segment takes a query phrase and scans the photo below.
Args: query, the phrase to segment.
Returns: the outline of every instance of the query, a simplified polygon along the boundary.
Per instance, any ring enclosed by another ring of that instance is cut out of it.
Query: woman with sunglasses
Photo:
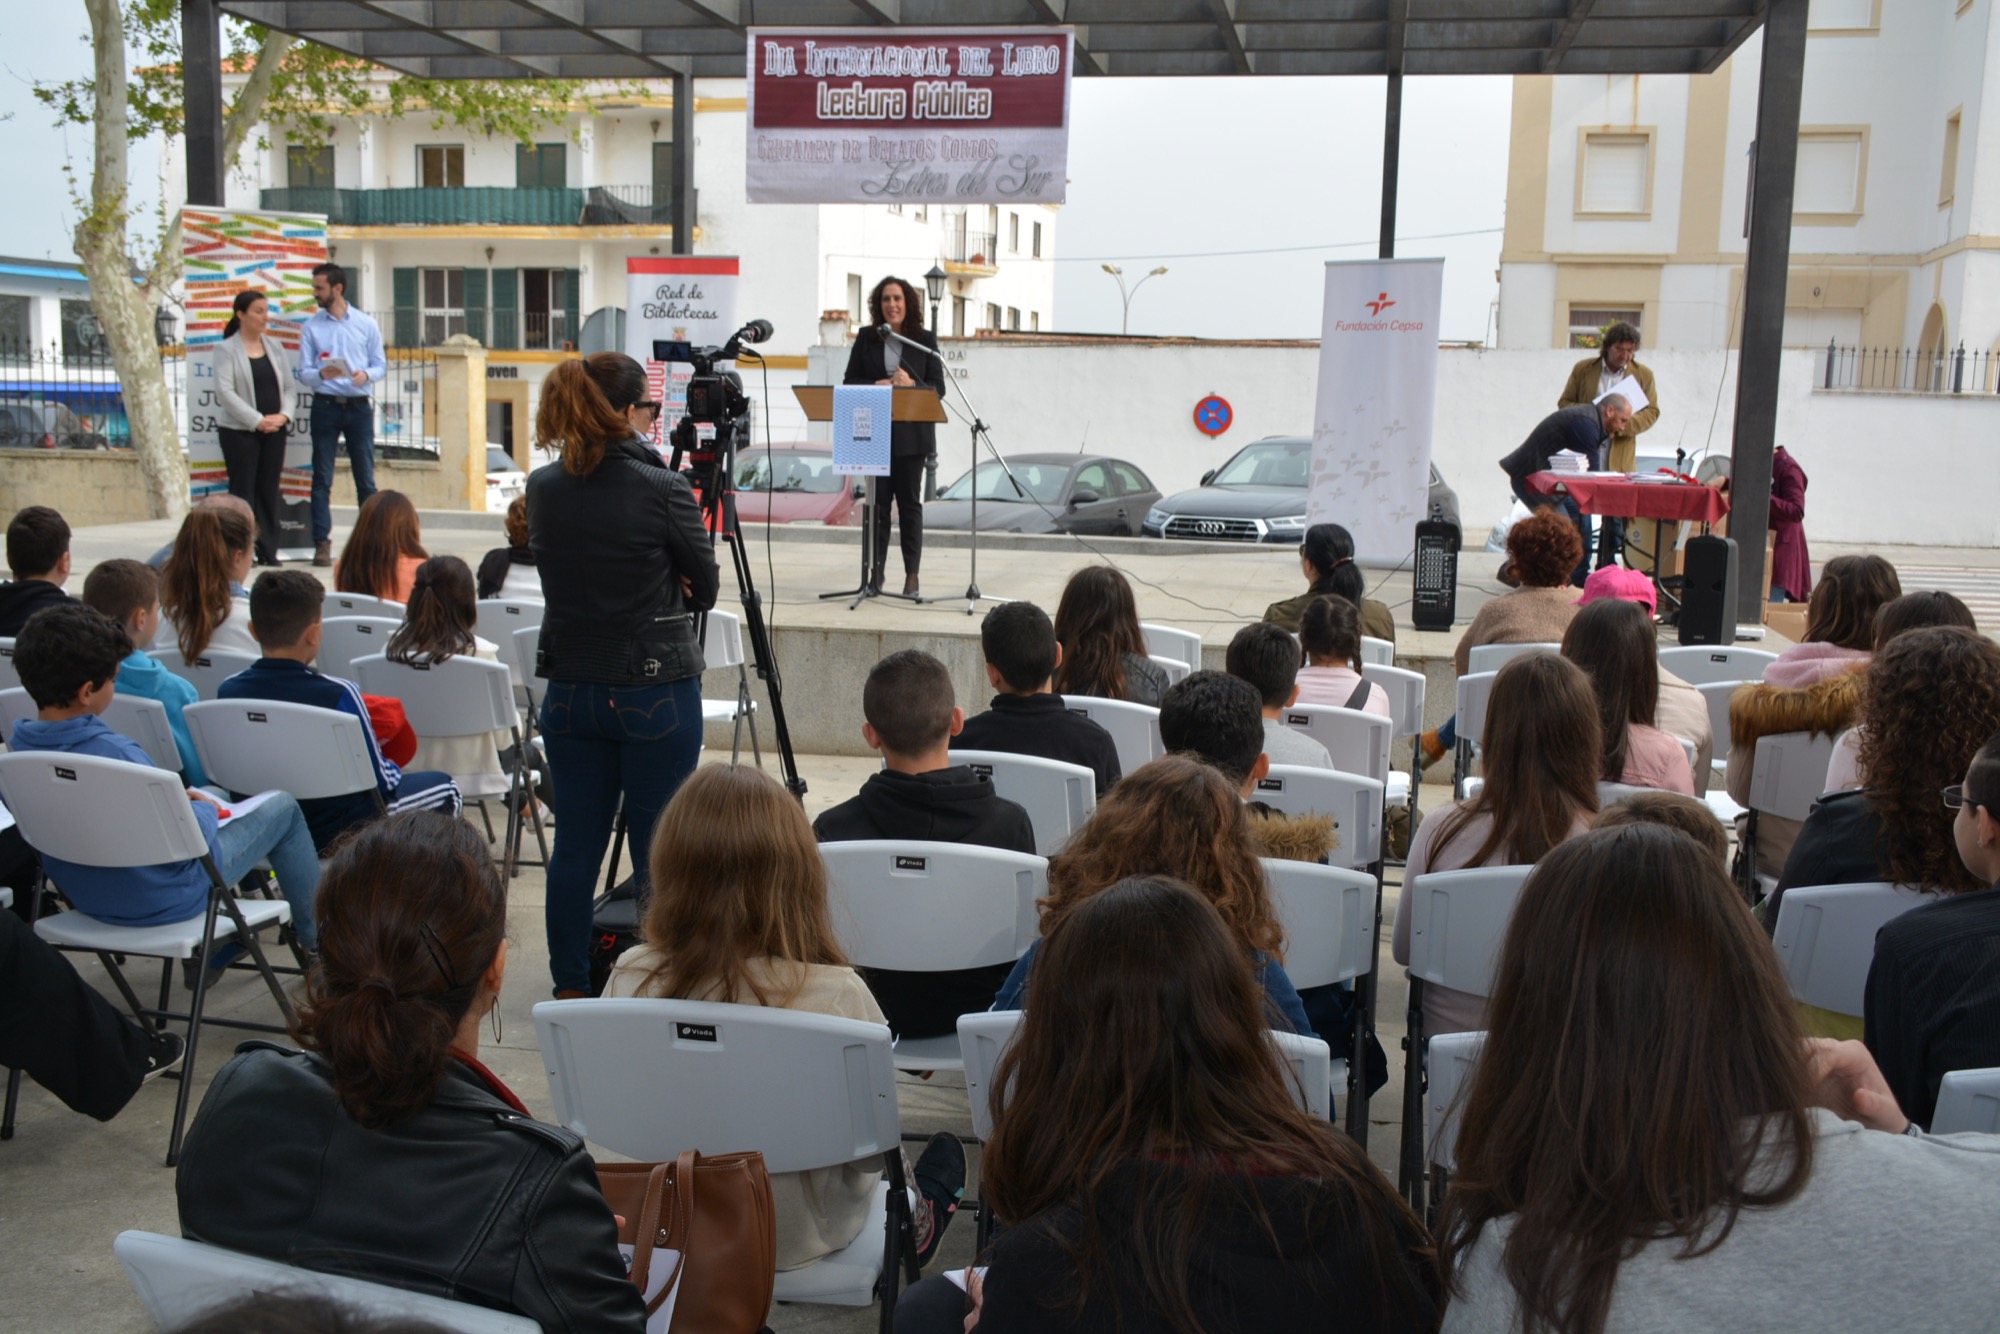
[[[701,742],[700,676],[705,666],[693,615],[713,607],[720,582],[712,545],[689,481],[667,466],[649,442],[659,405],[648,398],[645,370],[623,353],[604,352],[559,364],[544,383],[535,423],[538,440],[561,451],[561,464],[532,473],[527,488],[529,539],[547,608],[540,631],[537,672],[548,680],[541,721],[553,784],[557,829],[548,872],[545,914],[554,991],[558,998],[589,994],[588,949],[593,888],[622,795],[633,866],[646,867],[649,837],[660,812],[695,766]]]

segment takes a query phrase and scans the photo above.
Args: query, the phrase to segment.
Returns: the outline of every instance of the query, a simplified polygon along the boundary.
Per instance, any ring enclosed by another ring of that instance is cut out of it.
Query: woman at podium
[[[842,383],[932,389],[942,398],[946,390],[936,338],[924,328],[922,298],[908,281],[892,276],[879,281],[867,299],[872,328],[863,332],[853,345]],[[918,593],[922,543],[922,481],[925,459],[935,451],[935,423],[894,421],[891,436],[891,473],[872,479],[871,562],[868,584],[874,592],[882,592],[888,544],[890,500],[892,496],[899,519],[906,596]],[[885,330],[921,345],[925,352],[889,336]]]

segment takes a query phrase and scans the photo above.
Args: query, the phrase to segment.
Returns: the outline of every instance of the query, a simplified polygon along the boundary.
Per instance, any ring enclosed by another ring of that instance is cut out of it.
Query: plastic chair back
[[[328,592],[323,605],[323,618],[357,616],[375,618],[387,618],[399,622],[406,617],[406,604],[368,595],[333,592]]]
[[[243,651],[210,646],[192,660],[186,659],[177,647],[152,653],[168,671],[194,685],[201,700],[217,699],[220,684],[230,677],[252,666],[259,660],[258,655]]]
[[[1348,867],[1369,866],[1381,857],[1383,784],[1365,776],[1308,766],[1272,765],[1266,777],[1258,783],[1256,799],[1287,816],[1333,815],[1338,844],[1331,855],[1333,865]]]
[[[206,857],[209,848],[178,774],[149,765],[65,752],[35,751],[0,755],[0,798],[19,826],[24,839],[41,855],[92,867],[139,867]]]
[[[355,680],[364,693],[399,699],[413,731],[421,738],[468,736],[509,731],[515,724],[511,674],[505,665],[460,655],[434,664],[403,664],[378,654],[354,660]]]
[[[1943,1077],[1929,1132],[1936,1135],[1972,1132],[1989,1134],[2000,1133],[2000,1068],[1948,1072]]]
[[[898,840],[871,840],[821,844],[820,851],[828,869],[830,906],[835,930],[853,966],[917,972],[953,971],[1011,963],[1023,954],[1037,933],[1036,901],[1046,893],[1046,860],[1038,856],[972,845]]]
[[[1553,642],[1526,642],[1486,644],[1469,648],[1467,674],[1494,672],[1516,658],[1538,653],[1560,653],[1560,644]]]
[[[1793,820],[1805,821],[1818,797],[1823,793],[1826,774],[1834,749],[1835,735],[1798,732],[1760,737],[1756,745],[1748,805],[1755,810]]]
[[[1189,665],[1177,659],[1157,656],[1149,656],[1148,660],[1165,673],[1170,684],[1177,683],[1190,675],[1192,670]]]
[[[1395,725],[1391,719],[1360,710],[1320,705],[1296,705],[1283,710],[1282,721],[1286,726],[1303,733],[1324,744],[1337,770],[1368,777],[1386,786],[1390,774],[1389,751]]]
[[[1284,928],[1287,944],[1283,967],[1297,989],[1347,982],[1370,972],[1376,953],[1375,929],[1376,884],[1373,876],[1360,871],[1264,857],[1262,862],[1276,915]]]
[[[1200,670],[1202,663],[1202,637],[1197,633],[1161,624],[1142,622],[1140,626],[1149,657],[1170,659],[1183,663],[1189,671]]]
[[[380,1319],[404,1318],[458,1334],[534,1334],[540,1327],[529,1318],[349,1277],[304,1269],[182,1238],[129,1230],[117,1235],[112,1248],[138,1297],[159,1329],[179,1329],[216,1307],[271,1291],[325,1296],[359,1316]]]
[[[151,698],[114,693],[112,700],[101,716],[107,726],[138,744],[155,766],[177,772],[181,769],[181,759],[164,704]]]
[[[1658,652],[1660,668],[1696,686],[1719,682],[1761,680],[1765,669],[1780,656],[1770,651],[1738,646],[1662,646]]]
[[[586,999],[538,1002],[532,1012],[558,1123],[610,1151],[641,1160],[671,1160],[686,1149],[708,1154],[756,1150],[772,1173],[803,1171],[854,1161],[899,1147],[900,1131],[889,1029],[881,1024],[770,1007],[657,999]]]
[[[1726,762],[1732,745],[1729,715],[1730,703],[1735,691],[1746,682],[1738,680],[1719,681],[1696,683],[1695,687],[1703,698],[1709,715],[1714,759]]]
[[[499,660],[509,666],[515,686],[523,684],[524,676],[514,650],[516,631],[527,626],[540,626],[546,607],[542,602],[523,599],[492,598],[477,602],[477,634],[497,646]]]
[[[1455,1167],[1455,1143],[1465,1093],[1486,1036],[1484,1032],[1474,1031],[1440,1035],[1430,1039],[1427,1047],[1428,1081],[1426,1100],[1430,1132],[1427,1161],[1449,1169]]]
[[[1788,888],[1779,901],[1774,944],[1795,1000],[1851,1017],[1862,1015],[1866,979],[1873,960],[1877,932],[1888,922],[1930,899],[1923,893],[1881,882]]]
[[[1119,756],[1121,772],[1128,774],[1166,753],[1159,732],[1158,709],[1136,703],[1079,695],[1062,696],[1068,711],[1088,717],[1110,733]]]
[[[382,616],[332,616],[322,621],[322,643],[316,662],[319,671],[326,675],[349,680],[354,680],[353,663],[358,658],[384,653],[400,622]]]
[[[524,683],[539,696],[546,691],[547,679],[539,674],[538,659],[539,625],[518,630],[513,635],[514,652],[519,663]]]
[[[954,749],[951,753],[952,763],[968,765],[990,778],[998,796],[1021,805],[1027,812],[1035,832],[1037,853],[1045,857],[1057,851],[1075,830],[1087,822],[1095,808],[1095,773],[1089,768],[1051,759],[1003,752]]]
[[[13,662],[15,642],[13,638],[0,638],[0,689],[9,689],[19,687],[20,681]]]
[[[1424,714],[1426,695],[1426,679],[1422,673],[1387,665],[1364,661],[1362,675],[1364,679],[1381,688],[1387,695],[1391,703],[1393,735],[1397,737],[1416,735],[1424,731]]]
[[[743,665],[746,661],[741,631],[741,619],[738,614],[720,609],[711,609],[707,614],[701,642],[705,664],[708,669]]]
[[[201,702],[185,708],[184,717],[205,770],[214,782],[233,792],[246,793],[281,790],[300,800],[343,796],[377,789],[377,772],[360,719],[340,711],[284,702],[233,699]]]
[[[15,725],[22,721],[37,718],[38,710],[27,690],[23,687],[16,685],[0,692],[0,742],[10,743]]]
[[[1395,646],[1391,641],[1363,635],[1360,642],[1363,667],[1370,665],[1388,666],[1393,664]]]
[[[1498,957],[1513,908],[1532,866],[1501,866],[1428,873],[1416,877],[1404,892],[1412,895],[1409,974],[1422,980],[1481,997],[1490,994]]]
[[[1458,677],[1456,683],[1456,730],[1459,737],[1477,747],[1483,737],[1488,702],[1497,670],[1471,673]]]

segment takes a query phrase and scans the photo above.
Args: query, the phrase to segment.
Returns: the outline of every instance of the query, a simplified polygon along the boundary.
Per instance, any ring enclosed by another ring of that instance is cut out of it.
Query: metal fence
[[[1991,352],[1968,351],[1962,344],[1955,350],[1900,348],[1843,347],[1830,342],[1822,354],[1822,366],[1815,388],[1828,391],[1842,390],[1939,394],[2000,394],[2000,360]]]
[[[672,195],[649,185],[629,184],[577,188],[505,187],[398,188],[389,189],[273,188],[260,191],[260,208],[273,211],[325,215],[330,226],[508,225],[565,226],[673,226]]]

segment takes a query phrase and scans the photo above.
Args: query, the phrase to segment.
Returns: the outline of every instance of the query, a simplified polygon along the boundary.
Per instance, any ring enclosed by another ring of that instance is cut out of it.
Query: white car
[[[504,514],[514,498],[525,494],[526,476],[503,447],[489,444],[487,448],[486,507],[489,513]]]

